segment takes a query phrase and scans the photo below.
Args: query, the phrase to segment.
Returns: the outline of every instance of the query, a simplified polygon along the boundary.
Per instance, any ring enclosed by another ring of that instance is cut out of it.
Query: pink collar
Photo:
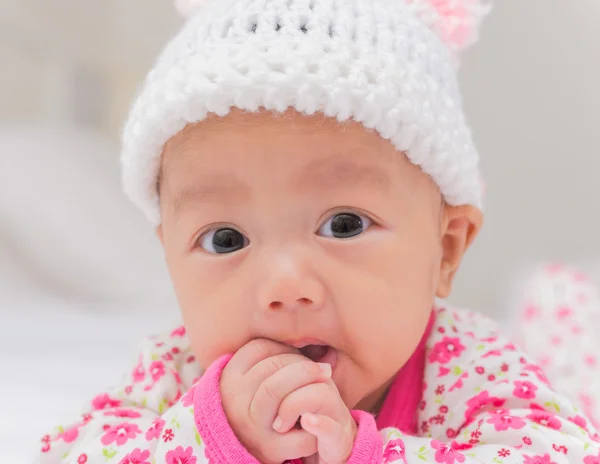
[[[426,344],[435,321],[435,313],[433,310],[424,334],[414,353],[398,373],[388,392],[380,412],[376,419],[378,429],[383,429],[389,427],[394,427],[409,435],[416,435],[418,430],[417,417],[418,408],[422,399],[423,381],[426,357]]]

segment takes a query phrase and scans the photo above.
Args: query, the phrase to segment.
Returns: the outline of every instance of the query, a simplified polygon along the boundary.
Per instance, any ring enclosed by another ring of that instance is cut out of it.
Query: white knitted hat
[[[127,194],[155,225],[160,223],[157,182],[163,145],[188,124],[200,121],[210,113],[225,117],[233,107],[254,112],[262,108],[282,112],[290,108],[309,115],[319,112],[341,121],[353,119],[387,139],[436,182],[447,202],[452,205],[469,204],[482,208],[482,194],[477,155],[463,112],[456,74],[457,52],[476,41],[479,22],[489,9],[475,0],[175,0],[177,8],[189,18],[179,34],[167,45],[149,74],[133,106],[124,130],[122,160],[124,186]]]

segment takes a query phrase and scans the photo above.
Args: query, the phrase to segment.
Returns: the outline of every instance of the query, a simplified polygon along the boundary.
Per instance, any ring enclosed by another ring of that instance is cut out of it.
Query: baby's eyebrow
[[[302,173],[296,180],[295,185],[299,191],[330,190],[353,187],[357,186],[368,187],[388,192],[391,184],[391,180],[388,174],[381,168],[372,164],[347,161],[341,161],[336,157],[334,160],[328,159],[319,160],[308,165]]]
[[[230,175],[220,174],[214,174],[209,177],[203,176],[196,180],[193,184],[182,188],[173,196],[172,205],[175,215],[179,213],[183,207],[189,204],[195,204],[214,201],[228,197],[242,198],[250,196],[250,189],[246,184]]]

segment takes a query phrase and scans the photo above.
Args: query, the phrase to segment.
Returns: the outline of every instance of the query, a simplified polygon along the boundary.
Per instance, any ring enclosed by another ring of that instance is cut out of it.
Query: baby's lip
[[[321,340],[314,338],[303,338],[299,339],[295,339],[282,342],[287,345],[292,346],[299,349],[310,345],[325,346],[329,346],[329,344]]]

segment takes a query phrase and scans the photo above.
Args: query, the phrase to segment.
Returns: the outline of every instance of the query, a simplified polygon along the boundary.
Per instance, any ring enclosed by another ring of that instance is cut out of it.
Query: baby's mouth
[[[308,345],[298,349],[303,356],[304,356],[310,359],[315,362],[320,362],[326,357],[328,353],[331,349],[329,346],[323,345]]]
[[[314,339],[309,339],[291,340],[283,343],[292,346],[299,350],[302,355],[314,362],[330,364],[334,372],[337,362],[337,350],[333,347],[320,340],[312,338]]]

